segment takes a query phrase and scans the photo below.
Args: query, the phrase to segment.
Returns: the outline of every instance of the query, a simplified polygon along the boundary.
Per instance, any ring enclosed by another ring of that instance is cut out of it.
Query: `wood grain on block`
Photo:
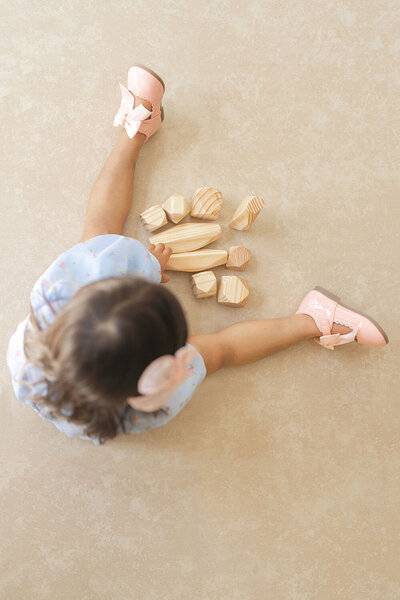
[[[170,228],[149,238],[152,244],[163,243],[167,246],[172,248],[173,253],[187,252],[195,250],[211,243],[220,237],[222,232],[219,224],[215,223],[185,223]]]
[[[162,207],[159,205],[155,205],[146,210],[140,214],[141,221],[145,228],[150,232],[155,230],[163,226],[168,222],[166,214]]]
[[[226,264],[226,268],[241,271],[245,270],[251,257],[251,254],[249,250],[243,246],[234,246],[229,248],[228,255],[228,259]]]
[[[175,194],[171,196],[161,205],[167,214],[169,219],[176,224],[178,223],[189,214],[190,210],[190,206],[183,196]]]
[[[198,251],[191,252],[172,254],[166,266],[166,270],[175,271],[179,271],[194,272],[208,270],[217,266],[226,264],[228,251],[222,250],[196,250]]]
[[[222,276],[220,282],[218,293],[218,303],[234,307],[242,307],[246,304],[249,294],[249,287],[247,281],[237,276]]]
[[[255,220],[258,215],[265,204],[265,202],[262,198],[254,196],[248,196],[240,203],[229,224],[233,229],[240,230],[247,230]]]
[[[203,298],[216,295],[217,289],[217,282],[215,274],[211,271],[204,271],[199,273],[192,275],[191,280],[192,290],[196,298]]]
[[[196,190],[193,196],[192,203],[191,216],[199,219],[212,220],[216,220],[219,216],[222,204],[222,193],[216,189],[211,187],[203,187]]]

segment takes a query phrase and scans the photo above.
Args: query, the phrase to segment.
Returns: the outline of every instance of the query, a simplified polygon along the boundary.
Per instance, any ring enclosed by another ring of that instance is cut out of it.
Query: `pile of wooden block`
[[[163,243],[173,251],[165,270],[193,272],[191,282],[193,293],[197,299],[217,295],[217,280],[211,268],[223,265],[228,269],[243,271],[247,266],[251,256],[250,251],[243,246],[231,246],[228,251],[215,249],[199,250],[218,239],[222,233],[220,225],[216,223],[200,223],[192,222],[174,226],[150,237],[150,243],[156,244]],[[140,215],[142,224],[150,233],[167,224],[168,218],[176,225],[189,214],[196,219],[216,221],[219,216],[223,200],[222,193],[213,187],[203,187],[196,190],[193,196],[191,208],[183,196],[171,195],[164,204],[152,206]],[[220,304],[237,307],[244,306],[249,295],[249,287],[246,280],[238,276],[221,276],[217,299]],[[242,231],[250,227],[265,204],[262,198],[255,196],[248,196],[239,205],[229,223],[231,228]]]

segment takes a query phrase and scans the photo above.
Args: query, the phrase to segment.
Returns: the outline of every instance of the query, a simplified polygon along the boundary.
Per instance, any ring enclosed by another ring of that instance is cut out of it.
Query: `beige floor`
[[[4,120],[2,128],[3,186],[0,232],[1,256],[1,351],[4,356],[10,334],[27,313],[29,292],[38,275],[63,251],[78,241],[90,188],[118,133],[110,124],[119,105],[119,81],[125,83],[127,68],[136,61],[157,70],[166,81],[165,124],[145,149],[138,168],[134,199],[125,233],[146,241],[137,214],[175,191],[189,197],[197,186],[214,185],[224,193],[222,246],[245,243],[255,255],[246,273],[252,293],[245,309],[220,308],[213,299],[195,301],[187,274],[174,274],[170,285],[185,306],[193,333],[209,332],[240,320],[273,317],[292,313],[305,293],[318,283],[379,320],[392,340],[387,348],[374,350],[353,345],[327,352],[310,341],[256,364],[217,373],[204,382],[193,400],[170,425],[145,435],[120,438],[99,448],[85,441],[68,439],[14,398],[6,365],[1,364],[1,599],[64,600],[130,599],[161,600],[392,600],[400,597],[399,542],[399,270],[399,207],[395,123],[399,85],[398,3],[390,0],[203,2],[166,1],[23,2],[2,7],[2,31],[5,72],[0,86]],[[250,192],[264,197],[268,204],[252,229],[245,233],[231,231],[226,224],[239,201]]]

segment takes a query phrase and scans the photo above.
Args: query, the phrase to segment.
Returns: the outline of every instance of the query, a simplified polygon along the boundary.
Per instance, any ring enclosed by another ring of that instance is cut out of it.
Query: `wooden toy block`
[[[245,270],[251,257],[251,254],[249,250],[243,246],[234,246],[229,248],[228,255],[228,259],[226,264],[226,268],[241,271]]]
[[[222,276],[220,282],[218,293],[218,303],[229,306],[236,307],[242,307],[246,304],[249,294],[249,287],[247,281],[237,276]]]
[[[172,254],[166,266],[166,270],[175,271],[197,272],[200,271],[208,270],[217,266],[226,264],[228,251],[222,250],[196,250],[198,251],[191,252]]]
[[[219,216],[222,204],[222,193],[216,189],[211,187],[203,187],[197,189],[194,194],[192,200],[191,216],[199,219],[212,220],[216,220]]]
[[[240,203],[229,224],[233,229],[240,230],[247,230],[255,220],[258,215],[265,204],[265,202],[262,198],[254,196],[248,196]]]
[[[150,232],[155,230],[163,226],[168,222],[166,213],[160,205],[155,205],[146,210],[140,214],[141,221],[145,228]]]
[[[215,223],[185,223],[170,228],[149,238],[152,244],[163,243],[167,246],[172,248],[173,253],[187,252],[195,250],[211,243],[220,237],[222,232],[219,224]]]
[[[196,298],[203,298],[211,296],[216,295],[217,289],[217,283],[215,274],[211,271],[205,271],[192,275],[191,280],[192,290]]]
[[[168,218],[176,224],[180,222],[184,218],[188,215],[191,209],[188,203],[183,196],[175,194],[169,197],[161,206],[167,214]]]

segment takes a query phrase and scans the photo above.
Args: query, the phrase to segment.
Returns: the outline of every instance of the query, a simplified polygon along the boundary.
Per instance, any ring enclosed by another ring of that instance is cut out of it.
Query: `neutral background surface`
[[[99,449],[89,442],[68,439],[14,398],[6,365],[1,362],[1,546],[0,596],[9,600],[30,599],[263,600],[391,600],[399,597],[399,326],[399,245],[398,147],[395,133],[399,87],[398,2],[389,0],[189,2],[67,1],[3,3],[1,27],[3,73],[0,85],[2,101],[2,159],[0,325],[2,357],[13,329],[27,314],[29,293],[36,278],[59,254],[79,241],[89,191],[119,132],[111,126],[120,101],[118,82],[126,83],[127,69],[137,61],[157,71],[166,82],[164,127],[146,146],[139,162],[131,214],[124,232],[145,242],[148,237],[138,221],[139,213],[175,192],[190,198],[195,188],[209,184],[223,191],[222,240],[211,247],[245,244],[254,255],[245,275],[252,291],[245,309],[222,308],[212,299],[194,300],[188,274],[173,274],[169,286],[185,306],[192,334],[210,332],[240,320],[282,316],[294,312],[305,293],[318,284],[380,321],[392,341],[386,349],[370,349],[352,344],[329,353],[310,341],[264,361],[218,373],[205,380],[189,405],[168,426],[144,435],[118,438]],[[266,198],[266,207],[249,232],[235,232],[226,225],[240,200],[251,192]]]

